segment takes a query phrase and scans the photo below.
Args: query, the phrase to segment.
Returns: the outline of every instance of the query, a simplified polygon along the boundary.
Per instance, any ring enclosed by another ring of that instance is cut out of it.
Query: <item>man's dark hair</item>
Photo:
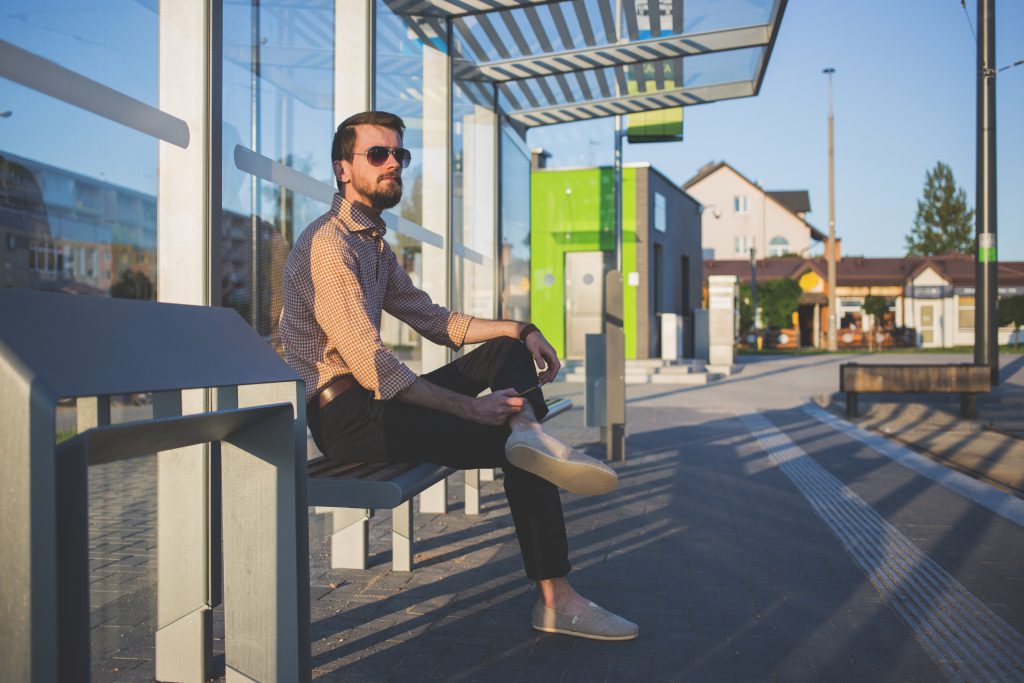
[[[398,132],[403,138],[406,127],[403,120],[398,116],[389,112],[375,111],[367,111],[349,117],[339,125],[333,139],[331,156],[332,162],[342,160],[352,162],[356,137],[356,127],[360,125],[374,125],[392,129]],[[339,191],[343,191],[341,180],[337,181]]]

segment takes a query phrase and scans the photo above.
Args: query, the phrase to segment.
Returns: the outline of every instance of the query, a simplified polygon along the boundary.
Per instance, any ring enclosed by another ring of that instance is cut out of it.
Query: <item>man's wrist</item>
[[[534,332],[539,332],[539,330],[536,326],[531,323],[522,326],[519,331],[519,338],[521,342],[525,343],[530,334]]]

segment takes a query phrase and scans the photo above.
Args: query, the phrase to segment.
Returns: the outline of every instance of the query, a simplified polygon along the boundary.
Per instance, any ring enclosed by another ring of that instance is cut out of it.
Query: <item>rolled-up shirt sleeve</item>
[[[328,340],[328,345],[336,350],[361,386],[372,391],[377,400],[389,400],[416,381],[417,375],[407,366],[400,362],[381,340],[378,327],[371,316],[371,309],[359,280],[359,266],[356,256],[343,241],[332,236],[330,230],[322,230],[313,239],[310,253],[313,300],[308,304]]]
[[[464,343],[466,334],[473,316],[455,312],[433,302],[427,293],[415,286],[390,249],[386,249],[385,253],[389,259],[390,276],[382,308],[395,317],[409,325],[425,338],[437,344],[446,346],[458,350]]]

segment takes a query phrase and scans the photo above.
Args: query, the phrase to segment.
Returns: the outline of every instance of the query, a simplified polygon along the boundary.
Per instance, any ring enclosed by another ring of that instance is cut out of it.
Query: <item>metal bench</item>
[[[369,521],[375,509],[392,509],[392,566],[395,571],[411,571],[413,555],[413,497],[441,482],[456,471],[452,468],[426,463],[339,463],[322,456],[307,462],[307,502],[319,512],[329,512],[332,517],[331,568],[365,569],[368,565],[368,541]],[[466,514],[479,514],[480,470],[470,470],[466,472]],[[573,403],[568,398],[547,399],[549,411],[544,421],[570,409]]]
[[[212,608],[223,601],[227,680],[306,681],[310,676],[308,533],[304,480],[305,420],[302,382],[236,312],[224,309],[0,288],[0,476],[6,491],[0,502],[0,567],[1,659],[6,681],[87,681],[90,663],[88,467],[157,452],[157,595],[155,663],[157,680],[204,681],[211,675]],[[153,391],[153,419],[111,424],[110,395]],[[56,444],[57,401],[77,397],[78,435]]]
[[[840,391],[846,394],[847,417],[856,417],[858,413],[858,395],[862,393],[959,393],[961,400],[961,415],[966,418],[977,418],[977,394],[991,391],[991,372],[988,367],[969,364],[919,365],[855,364],[849,363],[840,365]]]

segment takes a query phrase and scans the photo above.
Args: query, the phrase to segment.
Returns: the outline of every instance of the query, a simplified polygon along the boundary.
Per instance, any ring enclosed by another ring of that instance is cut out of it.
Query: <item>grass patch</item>
[[[58,431],[56,435],[56,443],[59,444],[77,435],[77,429],[69,429],[67,430]]]

